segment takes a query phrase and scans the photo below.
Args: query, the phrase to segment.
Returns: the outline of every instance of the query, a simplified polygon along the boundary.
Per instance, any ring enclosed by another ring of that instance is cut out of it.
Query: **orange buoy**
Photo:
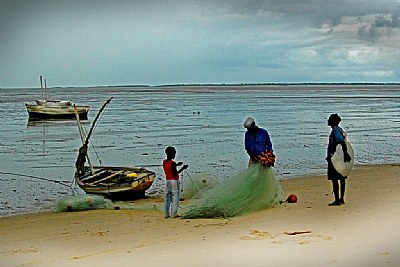
[[[288,196],[287,201],[289,203],[296,203],[298,199],[296,195],[294,194],[292,194]]]

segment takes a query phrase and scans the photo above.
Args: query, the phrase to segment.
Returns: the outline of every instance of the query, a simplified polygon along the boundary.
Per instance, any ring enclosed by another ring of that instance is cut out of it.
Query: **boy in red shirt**
[[[165,218],[170,218],[170,210],[174,218],[178,217],[178,211],[180,195],[178,194],[180,193],[179,174],[184,170],[188,168],[187,164],[183,165],[181,169],[177,170],[177,166],[180,166],[184,163],[180,162],[176,163],[174,160],[176,155],[176,149],[170,146],[165,149],[165,151],[167,158],[163,160],[163,168],[165,175],[166,181],[165,204]]]

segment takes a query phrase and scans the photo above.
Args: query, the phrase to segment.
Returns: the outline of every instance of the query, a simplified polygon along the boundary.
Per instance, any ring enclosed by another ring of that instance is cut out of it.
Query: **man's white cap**
[[[245,128],[249,128],[255,121],[252,117],[248,117],[244,122],[243,124]]]

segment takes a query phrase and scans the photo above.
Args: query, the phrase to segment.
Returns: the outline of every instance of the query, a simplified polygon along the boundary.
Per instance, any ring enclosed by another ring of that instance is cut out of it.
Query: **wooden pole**
[[[44,79],[44,85],[45,83],[44,92],[44,99],[47,99],[45,100],[49,99],[49,96],[47,90],[47,81],[48,80]]]
[[[86,138],[81,124],[79,115],[78,110],[75,104],[74,105],[74,109],[76,118],[78,125],[78,127],[82,143],[83,145],[85,142],[85,138]]]
[[[80,120],[78,110],[75,104],[74,105],[74,109],[77,122],[79,131],[81,137],[82,145],[88,145],[85,141],[85,136]],[[93,175],[94,171],[93,166],[88,155],[88,151],[86,154],[86,157],[88,161],[89,167],[90,165],[91,172]]]
[[[74,105],[74,109],[78,126],[80,133],[82,141],[82,144],[88,146],[89,140],[97,121],[98,120],[101,113],[110,102],[111,101],[113,97],[111,97],[105,102],[98,112],[92,124],[88,134],[85,139],[78,112],[76,105]],[[89,165],[91,169],[92,175],[94,172],[94,170],[92,165],[88,156],[88,154],[86,154],[86,156],[88,160]]]
[[[101,113],[107,105],[108,104],[109,104],[113,97],[112,97],[108,99],[103,105],[98,112],[98,113],[95,118],[90,129],[85,141],[86,145],[87,143],[88,145],[89,139],[91,136],[92,132],[99,117]]]

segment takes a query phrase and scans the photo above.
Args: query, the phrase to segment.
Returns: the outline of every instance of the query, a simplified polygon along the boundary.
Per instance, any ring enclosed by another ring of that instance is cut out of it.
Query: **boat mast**
[[[74,104],[74,107],[75,113],[80,133],[83,146],[88,146],[89,140],[92,133],[96,124],[97,120],[99,119],[100,115],[108,104],[109,104],[113,97],[111,97],[105,102],[98,112],[92,124],[88,134],[85,139],[84,134],[80,120],[77,108]],[[94,170],[92,165],[86,152],[86,157],[90,166],[92,174],[94,173]]]
[[[108,99],[103,105],[98,112],[98,113],[95,118],[90,129],[85,141],[86,146],[87,145],[89,141],[89,139],[92,133],[96,123],[99,118],[99,117],[101,113],[110,102],[111,101],[113,97],[112,97]]]
[[[42,99],[44,99],[43,86],[43,78],[44,77],[40,76],[40,80],[41,92]]]
[[[81,137],[82,145],[83,147],[85,144],[85,136],[82,125],[80,119],[79,115],[78,110],[75,104],[74,105],[74,109],[77,122],[79,131]],[[93,166],[88,155],[88,153],[85,154],[87,155],[85,155],[88,161],[89,167],[90,165],[91,173],[95,173],[94,172]]]
[[[49,98],[49,96],[47,90],[47,81],[48,80],[44,79],[44,85],[45,83],[44,92],[44,96],[45,98],[43,99],[48,100]]]

